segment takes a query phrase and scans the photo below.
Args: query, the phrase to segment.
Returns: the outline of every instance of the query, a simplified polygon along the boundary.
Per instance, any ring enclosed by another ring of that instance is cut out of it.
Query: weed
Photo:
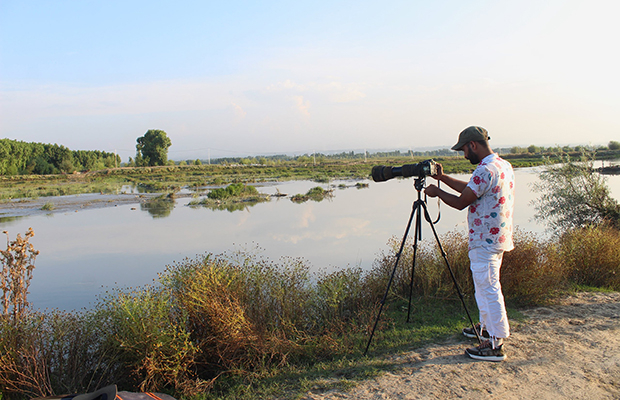
[[[34,235],[32,228],[29,228],[23,239],[19,233],[14,241],[10,241],[9,236],[7,231],[3,231],[7,236],[7,250],[0,250],[0,261],[2,264],[2,270],[0,276],[0,289],[2,289],[2,317],[8,320],[15,322],[19,321],[26,312],[28,307],[27,297],[28,291],[34,268],[34,262],[39,252],[35,250],[33,246],[29,241]]]
[[[54,209],[55,207],[54,203],[50,202],[46,202],[41,208],[41,210],[48,211],[50,211]]]

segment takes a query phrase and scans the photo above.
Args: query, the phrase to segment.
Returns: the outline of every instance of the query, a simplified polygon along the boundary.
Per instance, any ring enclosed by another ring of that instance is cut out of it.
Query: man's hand
[[[427,186],[424,191],[427,196],[433,198],[438,196],[441,190],[436,186],[433,184],[431,184]]]
[[[435,175],[431,175],[431,177],[435,178],[436,180],[440,180],[443,175],[443,169],[442,164],[438,163],[436,163],[436,173]],[[435,197],[434,195],[433,197]]]

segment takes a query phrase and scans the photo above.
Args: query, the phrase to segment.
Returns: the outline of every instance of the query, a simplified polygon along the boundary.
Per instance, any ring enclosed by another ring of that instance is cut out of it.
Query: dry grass
[[[6,250],[0,250],[0,261],[2,264],[2,269],[0,275],[0,288],[2,291],[2,318],[9,318],[13,321],[19,321],[28,308],[27,295],[34,268],[34,262],[39,252],[34,249],[33,245],[28,242],[34,235],[34,231],[30,227],[24,238],[18,233],[15,240],[11,241],[7,231],[3,231],[7,236],[7,246]]]
[[[566,233],[561,237],[559,245],[561,255],[566,268],[566,278],[575,284],[606,288],[614,290],[620,290],[620,230],[607,225],[599,225],[575,229]]]

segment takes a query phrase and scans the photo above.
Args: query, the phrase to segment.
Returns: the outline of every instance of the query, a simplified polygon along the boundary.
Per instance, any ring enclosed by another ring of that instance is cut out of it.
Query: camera
[[[431,159],[415,164],[407,164],[400,167],[380,166],[374,166],[372,169],[372,177],[375,182],[383,182],[398,176],[423,178],[429,175],[436,175],[437,169],[437,165],[435,161]]]

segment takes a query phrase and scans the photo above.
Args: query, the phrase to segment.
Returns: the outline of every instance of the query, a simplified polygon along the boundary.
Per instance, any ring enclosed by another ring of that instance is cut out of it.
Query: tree
[[[166,133],[161,130],[148,130],[144,136],[137,138],[136,153],[136,157],[135,161],[138,166],[160,166],[167,165],[167,157],[168,149],[172,144]]]
[[[616,141],[610,141],[608,145],[609,150],[620,150],[620,142]]]
[[[620,204],[611,196],[604,177],[594,169],[592,160],[593,156],[584,155],[578,163],[567,157],[563,164],[547,165],[540,175],[540,181],[532,186],[534,191],[542,193],[540,197],[532,202],[537,210],[535,219],[541,221],[556,231],[560,231],[604,223],[608,223],[620,229]]]

